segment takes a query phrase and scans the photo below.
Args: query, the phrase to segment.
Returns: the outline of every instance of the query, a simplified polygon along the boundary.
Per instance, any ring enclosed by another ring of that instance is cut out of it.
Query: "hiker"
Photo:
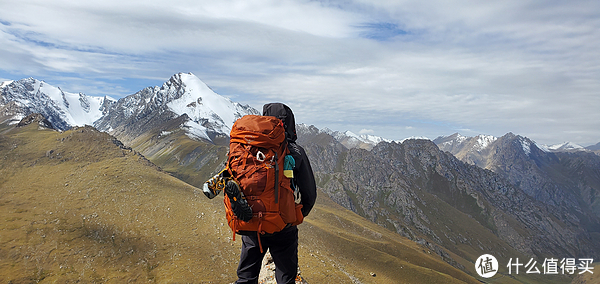
[[[269,249],[276,267],[275,275],[278,284],[285,283],[295,283],[298,265],[298,231],[297,226],[310,212],[316,200],[316,186],[310,163],[304,149],[295,143],[297,138],[293,113],[289,107],[281,103],[271,103],[263,106],[263,116],[245,116],[236,121],[231,131],[230,150],[226,169],[205,183],[204,192],[208,198],[213,198],[223,190],[226,196],[225,201],[227,221],[234,233],[242,236],[242,248],[237,272],[238,280],[234,283],[257,283],[264,255]]]

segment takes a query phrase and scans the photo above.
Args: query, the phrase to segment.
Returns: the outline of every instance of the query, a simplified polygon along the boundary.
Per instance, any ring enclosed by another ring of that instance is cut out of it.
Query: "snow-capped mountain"
[[[472,137],[464,136],[458,133],[456,133],[449,136],[441,136],[433,140],[441,150],[450,152],[456,155],[461,155],[458,153],[480,153],[488,151],[490,148],[499,138],[491,135],[479,135]],[[551,147],[537,143],[527,137],[517,136],[524,153],[529,154],[531,151],[531,146],[534,145],[539,149],[546,152],[553,150]]]
[[[562,143],[548,146],[546,147],[551,151],[561,152],[564,151],[582,151],[586,149],[582,146],[571,142],[566,142]]]
[[[472,152],[480,152],[485,151],[499,138],[489,135],[480,135],[473,137],[462,136],[461,134],[456,133],[449,136],[441,136],[433,140],[441,150],[450,152],[456,155],[462,155],[459,153]],[[541,150],[547,152],[561,152],[584,151],[588,151],[589,149],[577,144],[570,142],[566,142],[554,145],[549,145],[539,144],[528,138],[519,136],[522,144],[522,148],[525,153],[529,153],[532,143]]]
[[[180,73],[174,75],[160,87],[149,87],[117,101],[109,97],[96,97],[64,92],[60,88],[32,78],[3,82],[0,88],[0,123],[9,120],[13,123],[32,113],[40,113],[45,117],[59,130],[65,130],[75,126],[92,125],[100,130],[112,133],[117,130],[123,133],[139,134],[151,128],[177,118],[181,120],[181,126],[189,136],[210,140],[217,135],[228,135],[235,120],[244,115],[260,113],[254,108],[237,103],[217,94],[196,76],[190,73]]]
[[[0,83],[0,89],[3,88],[13,82],[12,80],[8,80],[10,81],[5,81]]]
[[[360,148],[370,150],[376,145],[382,142],[391,142],[393,141],[382,137],[371,135],[364,135],[366,134],[359,135],[349,131],[339,132],[341,131],[335,131],[325,128],[321,131],[332,136],[339,142],[346,147],[350,149],[355,148]]]
[[[169,120],[178,119],[181,127],[185,129],[189,136],[205,139],[211,141],[217,135],[228,135],[236,119],[248,114],[260,114],[254,108],[237,103],[217,94],[196,76],[191,73],[180,73],[174,75],[160,87],[148,87],[134,94],[121,99],[110,107],[105,115],[95,122],[95,126],[101,131],[114,132],[129,132],[133,134],[140,133],[152,129]]]
[[[462,161],[494,172],[504,176],[517,186],[524,190],[528,195],[542,202],[556,206],[562,206],[577,207],[577,201],[556,182],[564,178],[560,171],[552,170],[561,167],[561,156],[557,155],[562,153],[551,151],[546,147],[536,144],[532,139],[511,133],[509,133],[501,137],[495,138],[484,136],[466,137],[455,134],[449,137],[440,137],[434,140],[440,149],[449,152]]]
[[[108,132],[125,141],[131,140],[143,133],[158,129],[158,133],[172,133],[174,127],[183,129],[189,137],[213,141],[217,137],[227,137],[235,120],[247,114],[260,115],[259,111],[249,106],[237,103],[217,94],[192,73],[177,73],[161,86],[148,87],[132,95],[116,100],[109,97],[97,97],[87,96],[83,93],[75,94],[64,92],[59,88],[32,78],[3,82],[0,88],[0,123],[8,119],[15,123],[31,113],[40,113],[45,117],[59,130],[65,130],[75,126],[91,125],[102,131]],[[323,132],[330,134],[348,148],[361,148],[370,150],[380,142],[392,142],[392,140],[372,135],[359,135],[349,131],[342,132],[324,129]]]
[[[167,105],[171,111],[180,115],[186,114],[190,117],[190,121],[187,125],[194,129],[210,129],[217,132],[224,133],[229,133],[235,121],[242,116],[249,114],[260,114],[249,106],[243,106],[215,93],[203,82],[197,77],[191,74],[178,74],[171,78],[176,80],[175,84],[171,85],[169,90],[174,90],[175,87],[183,86],[185,90],[181,96],[170,101]]]
[[[472,137],[463,136],[458,133],[456,133],[449,136],[441,136],[433,140],[438,146],[441,150],[445,151],[454,152],[459,152],[467,148],[471,151],[481,152],[486,149],[494,142],[499,138],[489,135],[479,135]]]
[[[390,143],[394,142],[400,144],[407,140],[418,139],[430,140],[426,137],[411,137],[400,140],[393,140],[385,138],[379,136],[362,134],[358,135],[351,131],[334,131],[328,128],[319,129],[312,125],[310,126],[303,124],[298,124],[296,130],[304,135],[314,136],[320,134],[325,134],[330,136],[345,147],[351,149],[359,148],[361,149],[370,150],[377,145],[382,142]]]
[[[116,101],[109,97],[100,97],[88,96],[82,93],[76,94],[63,91],[59,88],[33,78],[28,78],[17,81],[11,81],[3,82],[0,88],[0,114],[1,122],[8,120],[12,123],[16,123],[21,119],[26,116],[33,113],[40,113],[50,121],[54,127],[60,130],[65,130],[75,126],[91,125],[102,116],[107,107]]]

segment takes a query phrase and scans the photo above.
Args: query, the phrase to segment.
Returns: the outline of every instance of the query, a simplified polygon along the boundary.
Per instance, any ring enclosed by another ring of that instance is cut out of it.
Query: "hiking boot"
[[[231,179],[227,181],[225,188],[225,192],[229,199],[231,206],[232,211],[239,220],[246,222],[251,220],[253,215],[252,210],[243,195],[237,182]]]
[[[227,170],[223,170],[203,184],[203,192],[209,199],[213,199],[215,197],[220,194],[220,192],[224,190],[226,182],[230,179],[229,172],[225,171]]]

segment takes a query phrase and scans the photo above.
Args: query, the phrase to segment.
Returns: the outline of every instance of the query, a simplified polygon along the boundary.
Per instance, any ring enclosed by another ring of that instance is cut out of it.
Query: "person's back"
[[[305,218],[308,215],[315,203],[317,194],[315,181],[312,169],[309,161],[304,149],[296,143],[297,137],[295,126],[295,119],[293,113],[289,107],[281,103],[271,103],[263,106],[263,116],[273,116],[278,118],[283,122],[286,133],[286,137],[290,154],[294,157],[296,164],[294,168],[294,180],[302,196],[301,202],[303,206],[302,211]]]
[[[275,264],[275,274],[277,283],[295,283],[298,265],[298,230],[296,226],[309,214],[316,200],[316,186],[311,166],[304,149],[295,143],[296,137],[294,116],[290,108],[280,103],[274,103],[263,106],[263,116],[246,116],[236,121],[231,132],[227,168],[206,183],[203,190],[208,198],[214,198],[221,190],[225,192],[226,217],[233,232],[242,236],[242,248],[237,272],[238,278],[237,283],[258,283],[258,278],[265,253],[269,251]]]
[[[276,267],[275,274],[277,283],[295,283],[298,265],[298,227],[290,225],[279,232],[258,236],[254,234],[242,234],[242,249],[237,273],[238,277],[237,283],[257,283],[263,257],[267,248],[270,252]],[[300,199],[302,215],[306,217],[310,212],[315,203],[317,194],[315,181],[310,163],[304,149],[295,143],[297,137],[295,129],[295,120],[291,109],[282,103],[271,103],[263,106],[263,116],[271,116],[279,118],[283,123],[286,133],[286,139],[289,151],[295,162],[293,174],[293,183],[300,193]],[[266,250],[261,250],[261,246]]]

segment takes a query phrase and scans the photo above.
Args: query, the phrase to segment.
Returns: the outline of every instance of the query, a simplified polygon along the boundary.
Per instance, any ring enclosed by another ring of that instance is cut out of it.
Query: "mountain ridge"
[[[457,160],[453,160],[455,156],[444,156],[433,143],[428,140],[408,140],[401,144],[393,143],[382,143],[373,148],[372,153],[363,151],[359,149],[343,149],[330,144],[315,144],[307,141],[313,140],[309,138],[301,143],[306,143],[310,158],[315,160],[317,164],[321,164],[318,156],[327,154],[326,160],[332,160],[329,167],[317,167],[315,170],[319,176],[320,184],[329,195],[340,204],[352,210],[363,214],[376,222],[376,213],[370,213],[368,207],[383,201],[377,201],[377,192],[387,192],[386,188],[395,188],[395,193],[398,189],[396,183],[402,185],[403,191],[410,192],[412,188],[438,188],[443,185],[427,184],[423,181],[435,182],[435,176],[439,176],[444,183],[451,181],[453,176],[470,176],[474,178],[461,181],[462,186],[467,182],[481,182],[477,176],[490,175],[484,172],[477,172],[475,167],[467,170],[468,167],[457,164]],[[544,205],[518,205],[511,209],[505,205],[511,203],[503,198],[493,202],[503,210],[518,211],[519,208],[536,207],[542,209]],[[400,153],[409,153],[416,154],[415,150],[419,151],[420,155],[427,153],[433,157],[422,161],[426,164],[411,165],[416,158],[403,157]],[[434,167],[431,162],[442,158],[444,166],[435,166],[437,173],[433,175],[427,172],[421,173],[423,169]],[[506,181],[498,184],[502,192],[508,193],[507,189],[521,193]],[[488,191],[486,186],[478,185],[479,191],[490,197],[498,198],[499,196]],[[361,187],[366,187],[360,199],[352,198],[352,192]],[[385,172],[393,174],[387,177],[380,176],[373,181],[374,175]],[[524,200],[530,197],[523,193],[519,197],[515,197],[513,201]],[[380,158],[359,164],[359,160],[372,159],[372,154]],[[464,170],[463,174],[453,173],[452,168]],[[499,179],[499,177],[489,176],[481,181]],[[415,207],[411,203],[406,203],[402,208],[408,208]],[[417,227],[423,227],[417,217]],[[351,182],[361,176],[365,176],[359,181]],[[378,184],[374,189],[366,189]],[[431,177],[419,177],[424,174]],[[372,168],[363,168],[368,165]],[[400,166],[397,170],[392,168]],[[410,214],[405,212],[400,215]],[[563,217],[558,218],[567,221]],[[395,200],[407,199],[403,198]]]
[[[504,263],[509,257],[582,256],[600,256],[600,223],[593,213],[600,205],[597,194],[600,182],[598,155],[587,152],[549,152],[539,147],[531,139],[510,133],[498,138],[483,135],[470,139],[456,135],[463,142],[449,145],[453,147],[447,152],[430,140],[378,141],[372,137],[362,137],[350,132],[337,132],[300,124],[298,128],[298,143],[305,147],[321,191],[339,205],[418,244],[447,263],[469,274],[473,274],[472,264],[479,255],[494,251]],[[197,107],[205,101],[192,96],[185,79],[186,75],[181,73],[175,75],[161,87],[150,87],[116,102],[104,101],[103,118],[95,126],[109,132],[125,145],[140,153],[168,173],[196,187],[224,167],[227,137],[221,132],[228,126],[222,116],[204,118]],[[189,135],[195,125],[207,135]],[[7,111],[19,106],[15,102],[1,106]],[[231,107],[229,117],[238,116]],[[180,99],[176,105],[170,103]],[[258,113],[252,109],[245,111]]]
[[[499,138],[491,135],[480,134],[473,137],[463,136],[459,132],[446,136],[439,136],[432,140],[442,148],[447,151],[452,152],[456,152],[456,150],[452,149],[452,144],[456,147],[464,147],[463,143],[469,143],[473,144],[472,139],[478,139],[477,147],[481,150],[487,148],[492,143]],[[600,143],[585,147],[575,143],[567,141],[561,143],[549,145],[539,144],[530,139],[538,148],[548,152],[558,152],[581,151],[595,151],[600,149],[600,147],[597,147]],[[513,134],[510,132],[506,134]]]
[[[148,87],[135,94],[125,97],[109,108],[108,113],[94,123],[99,130],[108,132],[121,131],[133,132],[134,135],[150,130],[154,125],[152,117],[162,115],[172,118],[181,117],[185,119],[181,126],[186,129],[188,134],[197,138],[212,141],[217,137],[227,135],[236,119],[247,114],[259,114],[256,110],[248,106],[243,106],[215,93],[205,84],[193,74],[178,73],[174,75],[160,87]],[[144,120],[143,125],[138,122]],[[165,119],[157,119],[161,122]]]
[[[8,126],[4,123],[0,132],[0,208],[4,220],[0,224],[0,254],[7,257],[0,258],[0,283],[60,282],[111,283],[145,282],[208,283],[230,283],[236,280],[235,270],[239,259],[240,239],[233,243],[231,232],[227,226],[222,199],[206,199],[199,189],[167,174],[130,148],[121,144],[115,137],[89,126],[77,127],[62,132],[40,127],[34,123],[22,127]],[[313,211],[300,226],[299,257],[303,277],[310,283],[396,283],[400,280],[415,283],[478,283],[472,275],[448,265],[435,255],[429,254],[423,247],[374,224],[342,207],[320,194]]]
[[[55,87],[33,78],[7,82],[3,83],[0,95],[0,121],[11,120],[12,124],[32,113],[39,113],[43,115],[58,129],[63,131],[75,126],[93,125],[100,130],[111,133],[115,131],[126,131],[138,134],[148,130],[148,123],[152,121],[151,117],[158,117],[159,121],[165,120],[161,115],[170,119],[183,116],[185,120],[181,125],[190,136],[211,141],[219,136],[227,135],[236,119],[247,114],[260,114],[256,110],[249,106],[236,103],[213,92],[209,87],[193,74],[189,73],[179,73],[174,75],[160,87],[148,87],[132,95],[116,100],[109,97],[90,97],[82,93],[74,94],[62,91],[59,87]],[[144,124],[136,123],[146,118]]]
[[[449,152],[464,162],[495,172],[510,180],[512,184],[521,188],[529,195],[547,204],[565,208],[584,219],[589,212],[600,218],[600,208],[598,204],[600,185],[600,173],[594,165],[600,164],[600,156],[590,151],[550,151],[544,149],[528,138],[508,133],[482,149],[472,145],[476,137],[466,138],[455,135],[448,138],[439,138],[434,141],[441,150]],[[583,168],[592,170],[582,174]]]
[[[16,123],[26,116],[32,113],[40,113],[54,125],[58,130],[66,130],[74,126],[92,125],[94,121],[101,117],[107,106],[114,100],[109,97],[91,97],[82,93],[76,94],[62,91],[59,87],[54,87],[42,81],[32,78],[28,78],[17,81],[4,82],[0,90],[0,117],[1,121],[11,120],[12,123]]]
[[[31,77],[16,81],[12,80],[0,82],[0,122],[6,121],[12,114],[12,123],[16,123],[25,116],[32,113],[40,113],[56,125],[58,129],[64,130],[74,126],[92,125],[103,131],[111,132],[118,123],[107,118],[107,111],[120,112],[114,109],[114,104],[121,100],[125,99],[129,101],[121,104],[120,108],[128,106],[133,108],[149,104],[151,99],[155,106],[145,106],[152,110],[161,109],[165,103],[169,105],[167,109],[173,112],[175,116],[187,115],[189,120],[185,127],[189,129],[190,135],[200,138],[210,140],[217,135],[227,135],[235,119],[244,114],[260,114],[259,111],[247,105],[242,105],[217,94],[193,73],[176,73],[161,86],[147,87],[133,94],[117,100],[108,96],[100,97],[88,96],[83,93],[76,94],[62,91],[60,87],[55,87],[45,82]],[[359,135],[349,131],[334,131],[323,127],[324,132],[334,136],[349,148],[363,148],[369,150],[380,142],[388,142],[395,141],[379,136],[364,134]],[[570,142],[564,142],[559,144],[547,145],[535,144],[541,149],[551,151],[577,151],[581,150],[598,151],[600,147],[596,145],[591,145],[586,147]],[[52,111],[45,111],[43,106],[26,106],[28,102],[35,101],[35,98],[41,99],[47,105],[56,105]],[[24,100],[16,100],[17,106],[9,103],[15,101],[15,93],[29,93],[29,97]],[[449,136],[440,136],[431,141],[446,139],[460,134],[456,133]],[[487,139],[497,139],[495,136],[481,134],[477,136]],[[424,137],[410,137],[395,142],[401,142],[407,139],[429,139]],[[126,113],[121,118],[129,118],[132,114]],[[196,107],[203,104],[209,104],[206,108]],[[130,111],[138,115],[140,109]],[[15,113],[15,108],[20,109]],[[20,90],[16,92],[12,88]]]

